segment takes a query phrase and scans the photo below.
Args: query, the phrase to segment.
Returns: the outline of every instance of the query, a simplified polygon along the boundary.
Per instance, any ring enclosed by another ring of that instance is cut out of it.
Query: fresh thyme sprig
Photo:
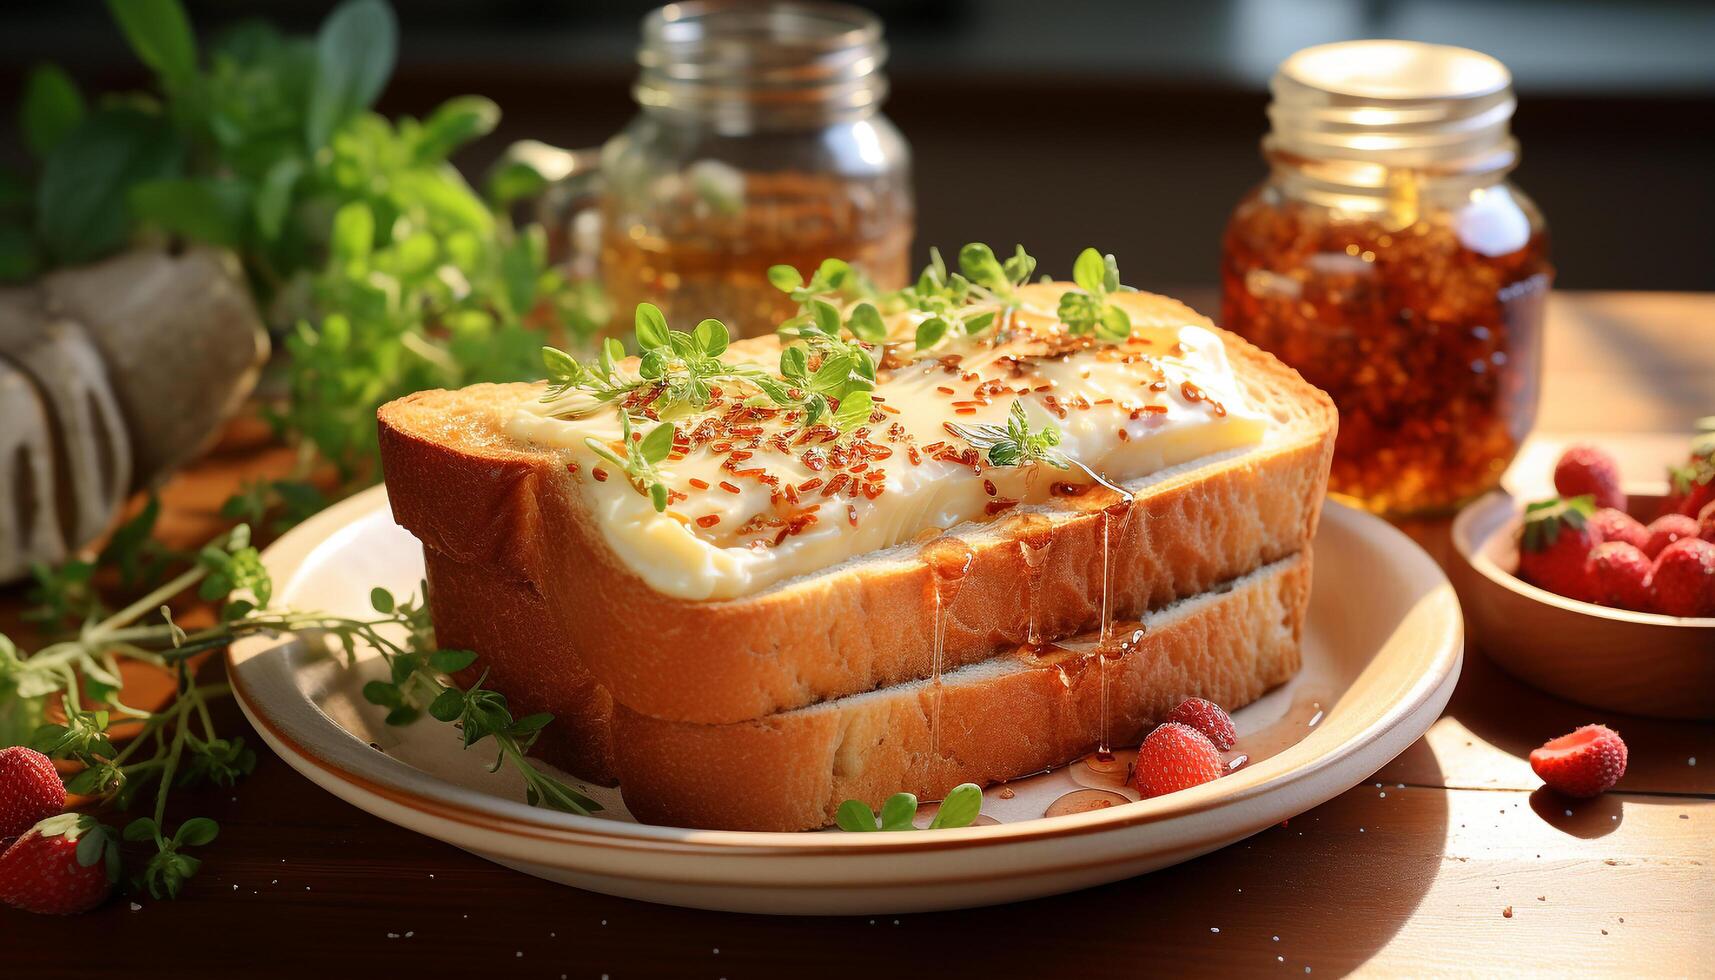
[[[1013,257],[1001,262],[987,244],[969,243],[959,251],[959,273],[949,273],[938,250],[931,248],[931,261],[915,283],[899,293],[908,307],[930,315],[918,324],[913,344],[918,351],[926,351],[938,345],[957,327],[962,335],[973,336],[988,330],[1002,310],[1017,303],[1016,288],[1026,282],[1035,269],[1037,261],[1017,245]]]
[[[646,436],[639,440],[634,438],[633,418],[630,412],[622,409],[620,413],[621,437],[617,451],[609,443],[587,436],[584,442],[593,452],[622,469],[633,486],[650,498],[657,512],[665,511],[669,498],[668,490],[656,466],[670,455],[675,435],[674,425],[666,422],[659,424]]]
[[[850,799],[843,802],[836,811],[836,824],[841,830],[851,832],[892,831],[908,831],[917,829],[913,823],[919,803],[914,794],[902,792],[889,797],[884,803],[878,816],[862,800]],[[971,825],[980,813],[982,795],[980,787],[972,783],[964,783],[950,790],[926,830],[961,828]]]
[[[1075,467],[1095,482],[1127,498],[1129,494],[1086,465],[1059,449],[1062,434],[1053,423],[1044,423],[1041,428],[1032,430],[1021,398],[1012,403],[1005,426],[988,423],[946,423],[947,430],[986,454],[990,466],[1007,467],[1042,463],[1057,469],[1064,470]]]
[[[1058,316],[1075,336],[1093,334],[1100,340],[1117,343],[1127,339],[1132,331],[1129,316],[1124,309],[1107,301],[1110,295],[1126,289],[1120,283],[1116,260],[1112,254],[1103,255],[1093,248],[1086,248],[1075,261],[1073,275],[1079,290],[1069,290],[1061,296],[1058,308]]]
[[[994,466],[1013,466],[1039,462],[1064,470],[1070,468],[1071,460],[1057,448],[1061,440],[1061,433],[1053,423],[1045,423],[1041,428],[1032,431],[1022,399],[1013,400],[1005,425],[986,423],[947,423],[946,428],[978,450],[986,452],[988,462]]]
[[[540,714],[514,720],[502,695],[476,685],[465,691],[446,683],[443,676],[469,667],[475,654],[436,648],[425,603],[414,599],[400,604],[383,589],[371,593],[377,617],[362,618],[266,609],[273,585],[243,524],[194,553],[191,566],[110,615],[92,600],[81,604],[90,612],[74,635],[26,655],[10,638],[0,633],[0,744],[27,744],[52,757],[82,766],[67,781],[68,792],[97,798],[99,805],[123,811],[152,789],[153,811],[125,826],[124,839],[156,844],[138,879],[156,897],[174,897],[201,864],[184,849],[211,843],[220,828],[210,819],[192,816],[171,829],[166,818],[172,790],[203,781],[226,787],[251,771],[257,759],[242,737],[219,734],[210,711],[210,702],[231,693],[227,684],[196,684],[191,670],[194,657],[248,635],[292,632],[321,634],[354,661],[359,643],[377,649],[388,663],[389,679],[364,685],[365,699],[388,707],[387,724],[400,725],[417,720],[426,708],[433,717],[461,723],[466,747],[491,738],[498,751],[496,767],[509,763],[523,776],[529,803],[586,815],[600,806],[535,766],[525,755],[551,716]],[[121,660],[146,664],[177,675],[176,695],[165,707],[152,711],[125,704]],[[174,621],[166,602],[191,590],[220,609],[215,625],[187,630]],[[56,620],[74,604],[59,594],[45,619]],[[62,721],[46,720],[49,700],[59,698]]]

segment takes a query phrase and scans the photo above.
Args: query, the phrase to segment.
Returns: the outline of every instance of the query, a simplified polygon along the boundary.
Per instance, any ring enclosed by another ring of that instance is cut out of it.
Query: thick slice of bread
[[[633,712],[671,721],[724,725],[928,676],[936,612],[930,572],[912,545],[878,552],[729,601],[688,601],[653,591],[608,548],[559,452],[515,441],[503,427],[521,401],[541,396],[541,385],[479,385],[456,392],[426,391],[387,404],[380,412],[381,450],[395,518],[424,542],[436,629],[481,655],[472,672],[490,669],[490,683],[525,710],[554,712],[578,752],[543,746],[549,757],[590,778],[605,779],[607,725],[597,684]],[[1164,471],[1130,484],[1138,499],[1112,554],[1114,607],[1123,618],[1193,595],[1305,549],[1314,532],[1333,444],[1335,413],[1329,399],[1269,355],[1226,333],[1221,335],[1250,402],[1272,416],[1265,443]],[[999,646],[1022,639],[1033,603],[1045,635],[1068,635],[1095,627],[1101,608],[1103,515],[1069,500],[1035,508],[1052,521],[1041,595],[1027,603],[1027,570],[1013,525],[1006,520],[951,529],[972,547],[975,561],[947,615],[944,662],[949,670],[989,658]],[[1187,307],[1164,297],[1142,296],[1131,307],[1134,322],[1210,325]],[[771,346],[771,337],[741,342]]]
[[[1040,658],[1023,650],[945,673],[942,680],[937,740],[934,684],[920,680],[735,724],[701,725],[664,721],[618,707],[613,725],[620,783],[628,809],[644,822],[699,828],[790,831],[827,826],[842,800],[856,798],[875,806],[901,789],[934,800],[962,781],[989,784],[1063,764],[1095,749],[1100,737],[1101,667],[1093,654]],[[1146,614],[1144,639],[1121,655],[1108,654],[1109,737],[1117,745],[1135,745],[1145,727],[1161,718],[1185,697],[1200,696],[1236,710],[1297,672],[1310,583],[1308,552],[1271,564],[1215,589]]]

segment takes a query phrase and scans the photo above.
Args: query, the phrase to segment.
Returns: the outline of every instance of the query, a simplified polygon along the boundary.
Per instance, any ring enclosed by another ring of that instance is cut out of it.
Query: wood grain
[[[263,749],[257,771],[233,790],[193,790],[174,806],[223,825],[202,873],[176,903],[127,896],[76,920],[0,911],[0,976],[28,978],[108,975],[114,970],[246,977],[501,973],[522,977],[830,975],[875,977],[906,970],[927,975],[1287,974],[1674,975],[1709,974],[1715,960],[1715,725],[1638,719],[1593,711],[1526,688],[1472,649],[1450,706],[1428,735],[1362,785],[1284,825],[1182,866],[1086,892],[985,910],[883,918],[780,919],[664,908],[577,891],[521,875],[377,820],[316,789]],[[1572,420],[1600,418],[1599,430],[1681,426],[1683,420],[1715,409],[1715,372],[1656,386],[1633,375],[1665,366],[1664,356],[1572,357],[1598,322],[1623,346],[1715,350],[1715,296],[1574,295],[1551,304],[1544,418],[1562,432]],[[1546,738],[1598,719],[1618,728],[1630,744],[1630,769],[1618,789],[1596,800],[1571,804],[1540,788],[1524,757]],[[179,545],[201,540],[218,526],[217,506],[243,479],[289,466],[283,450],[237,449],[201,462],[168,487],[162,530]],[[15,630],[21,599],[16,590],[0,598],[0,629]],[[1445,524],[1411,529],[1433,552],[1445,554]],[[219,724],[240,731],[244,723],[230,704],[219,707]]]

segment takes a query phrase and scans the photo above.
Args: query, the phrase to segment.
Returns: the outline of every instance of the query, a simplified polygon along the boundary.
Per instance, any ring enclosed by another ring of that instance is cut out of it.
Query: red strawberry
[[[1617,463],[1612,456],[1601,450],[1589,445],[1575,445],[1565,450],[1555,467],[1553,481],[1558,494],[1563,498],[1591,495],[1597,507],[1611,507],[1623,511],[1626,506],[1626,496],[1620,488],[1619,471]]]
[[[50,759],[37,751],[19,745],[0,749],[0,840],[8,840],[22,834],[39,821],[59,813],[65,808],[66,791]]]
[[[1185,789],[1216,779],[1222,775],[1223,769],[1219,754],[1214,745],[1205,735],[1190,726],[1176,722],[1168,722],[1157,727],[1143,740],[1134,768],[1133,783],[1144,798],[1150,798]]]
[[[67,813],[40,821],[0,855],[0,902],[27,911],[46,914],[74,914],[92,909],[107,898],[118,873],[118,848],[112,832],[88,815]]]
[[[1674,513],[1660,516],[1645,528],[1650,536],[1642,549],[1646,555],[1653,559],[1659,556],[1667,546],[1683,538],[1695,538],[1699,536],[1699,526],[1696,520],[1682,514]]]
[[[1699,537],[1703,540],[1715,543],[1715,500],[1702,508],[1698,515]]]
[[[1605,541],[1592,550],[1587,560],[1586,573],[1595,601],[1608,606],[1639,611],[1649,611],[1653,606],[1649,578],[1653,569],[1652,561],[1639,549],[1626,541]]]
[[[1630,543],[1640,550],[1644,549],[1649,539],[1649,533],[1643,524],[1626,512],[1610,508],[1601,508],[1594,513],[1588,523],[1600,533],[1602,542],[1617,541]]]
[[[1697,427],[1699,435],[1695,437],[1692,450],[1685,465],[1667,467],[1671,495],[1664,501],[1663,513],[1678,513],[1688,516],[1695,516],[1715,498],[1715,415],[1698,420]]]
[[[1625,773],[1627,761],[1627,747],[1617,733],[1603,725],[1586,725],[1568,734],[1551,740],[1530,753],[1529,760],[1533,770],[1551,788],[1565,795],[1575,797],[1593,797],[1614,786]]]
[[[1167,717],[1167,721],[1180,723],[1199,731],[1219,750],[1231,749],[1236,741],[1236,731],[1231,717],[1220,707],[1212,702],[1199,698],[1189,698],[1179,704]]]
[[[1715,616],[1715,544],[1696,538],[1684,538],[1666,547],[1656,560],[1651,577],[1655,611],[1674,616]]]
[[[1588,600],[1592,594],[1585,573],[1585,562],[1590,551],[1601,542],[1600,532],[1588,524],[1594,508],[1590,497],[1582,496],[1569,499],[1553,498],[1528,505],[1520,537],[1518,576],[1524,580],[1555,593],[1575,599]]]

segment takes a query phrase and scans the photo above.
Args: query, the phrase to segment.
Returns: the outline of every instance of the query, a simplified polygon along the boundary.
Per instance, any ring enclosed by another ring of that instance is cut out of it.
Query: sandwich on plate
[[[774,335],[733,342],[719,321],[670,325],[648,304],[636,311],[636,357],[612,340],[587,361],[548,349],[549,382],[420,392],[385,405],[378,416],[386,482],[395,519],[421,541],[437,643],[479,654],[457,680],[499,690],[519,712],[555,715],[534,751],[571,774],[620,788],[637,819],[688,827],[796,831],[828,826],[845,799],[877,805],[897,791],[937,800],[956,784],[1007,781],[1135,740],[1187,696],[1239,708],[1298,671],[1315,533],[1336,430],[1333,404],[1290,369],[1174,300],[1121,287],[1113,259],[1086,249],[1070,282],[1029,282],[1035,263],[1021,251],[1005,261],[973,244],[952,273],[938,259],[911,288],[878,294],[844,263],[827,261],[808,278],[778,266],[770,276],[802,309]]]

